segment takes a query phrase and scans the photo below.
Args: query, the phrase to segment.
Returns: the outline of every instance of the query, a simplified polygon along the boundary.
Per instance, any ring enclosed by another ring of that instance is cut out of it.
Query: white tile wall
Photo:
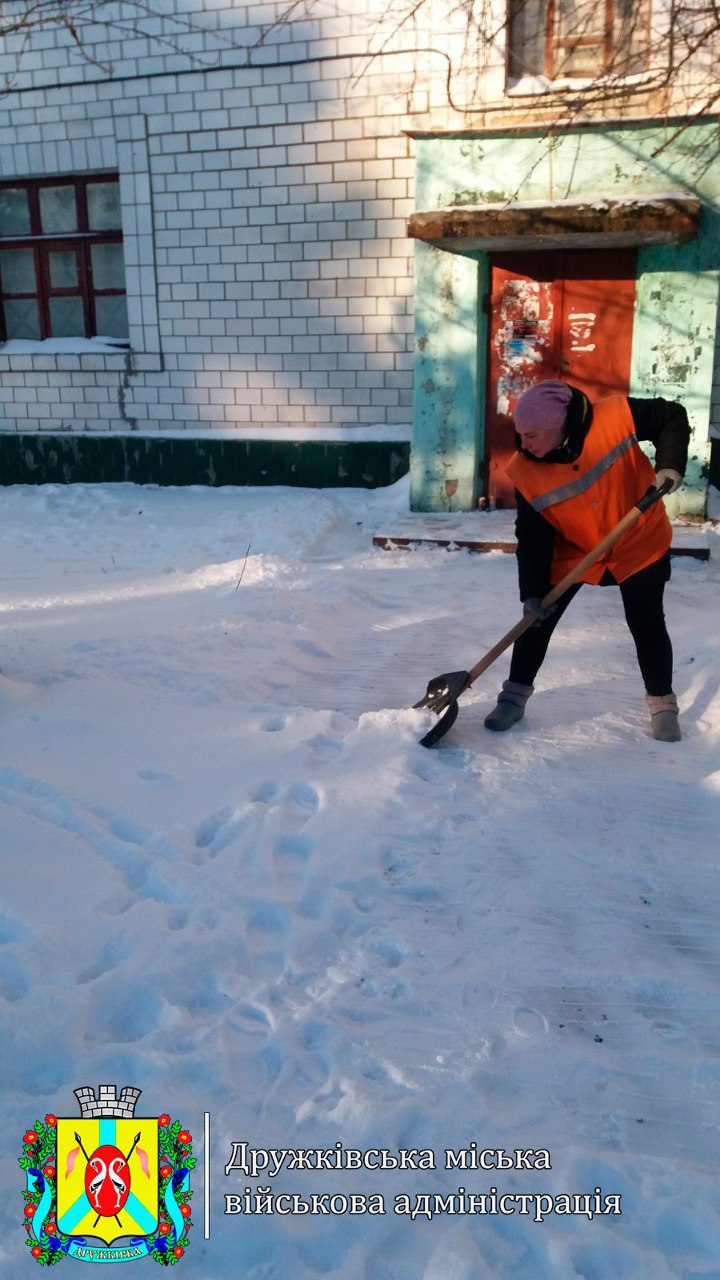
[[[433,103],[432,123],[458,124],[445,102],[440,58],[386,57],[366,66],[370,31],[389,7],[378,0],[354,0],[352,10],[280,26],[257,48],[260,25],[273,22],[286,4],[229,5],[226,0],[175,0],[162,21],[148,13],[124,40],[97,23],[86,32],[101,61],[113,60],[113,76],[79,59],[64,34],[43,35],[16,66],[12,39],[0,54],[0,77],[10,76],[12,92],[0,96],[0,168],[3,178],[120,170],[132,355],[0,357],[0,430],[28,430],[206,428],[306,423],[307,427],[410,423],[412,382],[412,246],[404,232],[413,197],[413,146],[403,133],[411,106],[415,128]],[[436,45],[437,32],[417,30],[417,47]],[[451,52],[451,36],[443,32],[443,52]]]
[[[3,357],[0,352],[0,430],[197,428],[287,423],[344,427],[353,424],[406,424],[411,420],[410,283],[411,251],[403,223],[412,198],[412,146],[401,130],[413,76],[412,61],[398,61],[354,87],[357,61],[349,57],[294,66],[241,67],[258,32],[252,24],[275,19],[274,6],[229,9],[206,3],[203,13],[192,10],[190,35],[178,26],[177,46],[188,54],[213,48],[218,70],[204,71],[173,54],[183,74],[161,74],[174,60],[142,38],[124,41],[111,79],[69,57],[61,39],[40,42],[13,80],[16,91],[0,100],[0,163],[4,177],[120,170],[132,356]],[[367,41],[355,33],[358,14],[280,28],[259,55],[264,63],[367,51]],[[214,29],[212,8],[222,12],[222,33]],[[174,12],[185,21],[180,0]]]
[[[410,245],[405,238],[405,215],[410,206],[413,166],[397,97],[350,87],[353,62],[197,72],[123,82],[79,83],[77,64],[63,63],[67,86],[53,86],[54,47],[36,50],[17,81],[46,85],[0,99],[0,163],[5,177],[120,169],[122,192],[132,356],[1,357],[0,427],[9,430],[165,428],[183,423],[192,428],[305,422],[309,425],[406,424],[410,419],[411,371],[409,348]],[[310,24],[324,56],[348,30],[349,18]],[[142,42],[126,41],[117,77],[143,76],[149,66],[128,61]],[[278,45],[291,45],[293,59],[303,53],[289,31],[275,37],[272,60],[278,60]]]

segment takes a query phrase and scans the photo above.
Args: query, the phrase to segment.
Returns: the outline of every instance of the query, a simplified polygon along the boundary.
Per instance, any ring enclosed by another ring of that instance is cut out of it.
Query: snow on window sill
[[[608,90],[638,86],[652,81],[653,73],[648,70],[623,77],[600,76],[592,78],[564,77],[552,80],[543,75],[525,76],[518,80],[507,82],[505,92],[507,97],[515,97],[549,95],[556,92],[577,92],[604,88]]]
[[[505,92],[507,97],[537,95],[549,92],[553,86],[552,82],[545,76],[525,76],[519,80],[513,81],[508,81]]]
[[[46,355],[69,354],[75,355],[88,354],[112,354],[123,353],[129,349],[129,342],[124,339],[105,337],[82,338],[78,337],[48,339],[39,341],[12,339],[0,344],[0,355]]]
[[[76,370],[85,367],[122,367],[129,350],[127,340],[98,337],[87,339],[75,337],[50,339],[39,341],[13,339],[0,344],[0,371],[43,369]]]

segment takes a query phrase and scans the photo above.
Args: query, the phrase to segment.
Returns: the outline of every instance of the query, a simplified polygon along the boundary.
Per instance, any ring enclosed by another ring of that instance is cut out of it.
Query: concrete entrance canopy
[[[408,220],[408,236],[448,251],[464,253],[475,251],[495,252],[527,249],[530,238],[534,249],[607,248],[683,244],[696,236],[700,223],[701,203],[698,198],[683,192],[668,192],[662,194],[610,199],[507,202],[459,206],[413,213]]]

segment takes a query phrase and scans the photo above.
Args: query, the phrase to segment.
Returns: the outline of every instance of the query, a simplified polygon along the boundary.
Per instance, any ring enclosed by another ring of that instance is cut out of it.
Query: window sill
[[[40,341],[22,340],[11,340],[0,344],[0,371],[40,371],[92,369],[115,369],[124,367],[130,349],[128,344],[100,338],[87,339],[79,338],[65,338]]]
[[[602,75],[594,78],[566,77],[551,80],[544,75],[534,76],[526,76],[519,80],[507,82],[505,92],[506,97],[550,96],[554,93],[577,92],[604,88],[608,91],[651,83],[654,75],[650,70],[622,77],[609,77]]]

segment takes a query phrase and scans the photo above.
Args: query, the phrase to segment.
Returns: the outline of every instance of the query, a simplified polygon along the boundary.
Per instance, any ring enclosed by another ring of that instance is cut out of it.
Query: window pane
[[[4,293],[34,293],[37,287],[35,278],[34,255],[32,249],[8,249],[0,252],[0,271],[2,278],[2,288]]]
[[[30,219],[27,192],[24,188],[5,188],[0,190],[0,236],[31,234]]]
[[[605,63],[605,31],[606,15],[605,6],[594,0],[563,0],[556,8],[554,35],[556,44],[554,74],[561,75],[592,78],[603,70]]]
[[[555,7],[555,19],[561,36],[564,40],[570,37],[580,38],[592,35],[602,35],[605,29],[606,15],[604,4],[598,4],[596,0],[562,0]]]
[[[121,244],[95,244],[91,248],[93,281],[95,289],[124,289],[125,285],[123,251]]]
[[[40,340],[39,316],[36,299],[20,299],[12,300],[6,299],[4,303],[5,321],[8,340],[17,339],[23,339]]]
[[[545,74],[546,0],[515,0],[510,13],[510,41],[509,74],[511,79],[518,80],[525,76]]]
[[[650,22],[650,16],[647,2],[639,3],[635,0],[620,0],[615,7],[615,18],[613,42],[614,46],[613,65],[624,74],[633,74],[641,72],[647,69]]]
[[[40,202],[42,230],[44,234],[73,231],[77,231],[77,221],[74,184],[54,187],[40,187]]]
[[[77,257],[74,249],[65,251],[53,251],[48,254],[50,273],[51,288],[67,288],[76,287],[78,283],[77,262]]]
[[[106,337],[123,338],[128,337],[128,327],[126,303],[126,298],[124,294],[109,296],[95,296],[95,302],[97,335]]]
[[[62,337],[85,336],[85,328],[82,301],[78,296],[69,298],[51,298],[49,302],[51,337]]]
[[[121,230],[121,215],[119,189],[119,182],[109,182],[107,183],[89,183],[86,189],[87,193],[89,226],[91,230]]]
[[[555,54],[554,75],[560,77],[569,77],[583,79],[592,79],[601,74],[605,67],[605,52],[603,43],[599,43],[589,46],[574,46],[557,49]]]

